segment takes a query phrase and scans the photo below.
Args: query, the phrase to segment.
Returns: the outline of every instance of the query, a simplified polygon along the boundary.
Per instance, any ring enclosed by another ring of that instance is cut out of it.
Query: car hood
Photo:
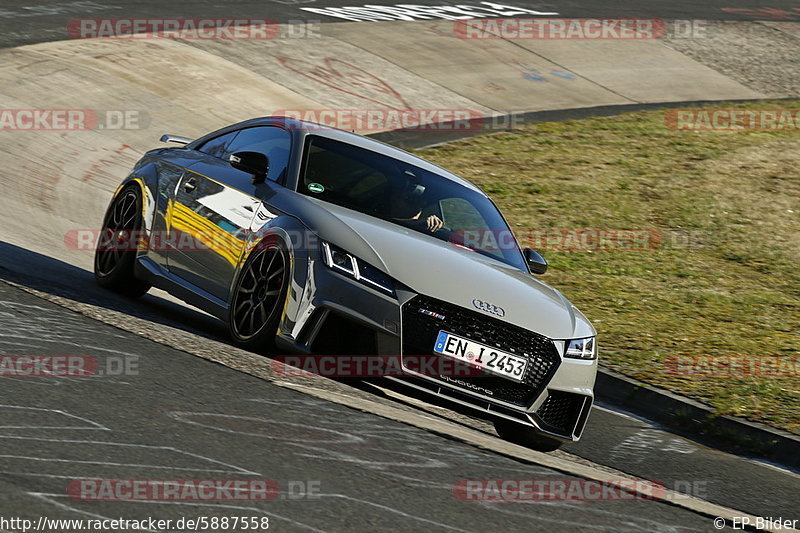
[[[564,339],[595,335],[594,330],[588,321],[560,292],[527,273],[483,255],[404,227],[325,202],[325,209],[349,229],[339,227],[335,232],[319,231],[321,237],[379,268],[413,291],[487,314],[554,339]],[[476,308],[477,301],[503,309],[490,313]],[[335,229],[326,224],[328,230]]]

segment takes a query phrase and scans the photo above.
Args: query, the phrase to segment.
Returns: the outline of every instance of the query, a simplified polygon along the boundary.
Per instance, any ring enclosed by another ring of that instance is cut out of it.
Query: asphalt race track
[[[322,379],[282,379],[271,372],[269,360],[231,346],[222,323],[156,290],[134,302],[98,289],[90,272],[45,249],[51,242],[30,242],[42,234],[17,232],[11,242],[0,241],[0,354],[78,356],[97,360],[99,373],[85,378],[0,378],[0,533],[21,530],[3,523],[3,518],[128,518],[267,517],[272,531],[460,531],[471,532],[584,531],[680,533],[713,531],[714,506],[752,516],[796,518],[800,476],[779,467],[715,450],[627,413],[599,404],[593,412],[582,440],[548,456],[525,454],[499,441],[488,423],[429,404],[378,384],[333,382]],[[269,18],[281,22],[344,22],[336,18],[305,10],[364,5],[340,0],[266,0],[166,2],[151,0],[10,1],[0,4],[0,49],[67,39],[67,20],[80,18],[137,17]],[[504,478],[571,481],[588,468],[612,479],[628,476],[661,482],[666,488],[711,504],[700,507],[669,500],[563,501],[500,503],[461,501],[454,489],[459,480]],[[576,0],[553,2],[519,1],[508,4],[567,17],[657,17],[670,19],[757,20],[800,21],[797,1],[725,0],[708,1]],[[274,480],[281,492],[272,501],[156,502],[85,501],[71,497],[71,482],[90,479],[195,480],[205,479]],[[99,222],[100,211],[83,212],[87,225]],[[456,5],[451,2],[425,0],[421,6]],[[398,2],[375,0],[363,4],[393,6]],[[0,222],[4,225],[19,215],[6,212]],[[459,427],[482,446],[451,430]],[[25,161],[29,165],[48,165],[46,161]],[[66,228],[56,228],[57,242]]]
[[[0,349],[96,356],[102,368],[110,368],[108,358],[124,357],[138,366],[139,375],[43,380],[21,378],[4,380],[4,405],[0,405],[2,451],[2,514],[29,517],[79,515],[175,518],[184,516],[267,515],[275,531],[493,531],[501,523],[504,531],[531,531],[530,527],[578,530],[600,526],[609,531],[701,531],[708,519],[664,504],[649,502],[606,502],[588,505],[515,504],[504,506],[458,501],[451,490],[459,478],[523,477],[565,479],[560,472],[525,464],[387,420],[296,393],[110,327],[0,284]],[[156,504],[73,501],[64,494],[68,480],[89,478],[150,479],[275,479],[285,497],[271,502],[236,502],[229,504]],[[39,329],[43,320],[50,325],[49,333]]]

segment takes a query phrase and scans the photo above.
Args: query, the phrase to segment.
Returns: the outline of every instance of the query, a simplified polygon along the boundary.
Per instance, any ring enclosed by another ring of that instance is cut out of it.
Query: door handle
[[[182,187],[185,191],[190,192],[196,189],[197,185],[196,179],[192,177],[192,178],[187,179],[182,185]]]

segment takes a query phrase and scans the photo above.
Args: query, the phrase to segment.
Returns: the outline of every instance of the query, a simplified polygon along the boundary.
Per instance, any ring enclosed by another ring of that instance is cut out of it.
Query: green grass
[[[592,320],[598,331],[602,364],[630,376],[710,404],[721,414],[743,416],[800,434],[800,377],[704,377],[676,375],[665,370],[666,357],[678,355],[797,356],[800,352],[800,131],[692,132],[670,130],[665,126],[663,110],[555,123],[539,123],[514,131],[481,136],[418,152],[422,156],[475,182],[491,195],[521,237],[530,230],[586,228],[651,229],[666,240],[657,248],[645,250],[544,251],[551,268],[543,278],[559,289]],[[721,105],[715,107],[799,109],[800,102]]]

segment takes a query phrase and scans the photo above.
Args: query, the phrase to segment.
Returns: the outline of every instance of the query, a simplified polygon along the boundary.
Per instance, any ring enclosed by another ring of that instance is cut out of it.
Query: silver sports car
[[[132,296],[142,295],[152,286],[159,287],[227,322],[234,341],[250,349],[340,356],[398,357],[403,371],[387,379],[493,420],[500,436],[545,451],[581,437],[592,403],[598,356],[593,326],[563,295],[536,277],[546,271],[546,261],[532,249],[521,250],[498,208],[478,187],[443,169],[403,151],[356,134],[281,117],[267,117],[232,125],[195,140],[165,134],[162,140],[180,145],[147,152],[119,187],[107,210],[95,258],[95,274],[99,285]],[[425,372],[408,360],[421,356],[465,363],[473,372]]]

